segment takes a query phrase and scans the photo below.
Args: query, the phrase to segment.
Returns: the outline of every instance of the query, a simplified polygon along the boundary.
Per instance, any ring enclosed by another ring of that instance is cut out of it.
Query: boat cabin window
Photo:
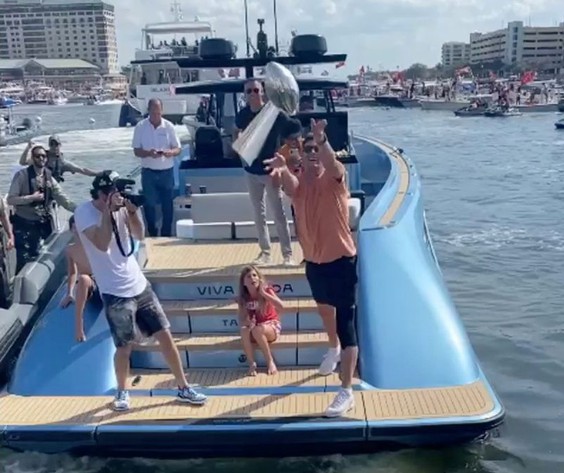
[[[190,69],[180,69],[176,63],[155,63],[153,64],[145,64],[139,67],[132,69],[131,82],[131,86],[142,85],[179,84],[190,82],[194,82],[200,80],[199,71]]]

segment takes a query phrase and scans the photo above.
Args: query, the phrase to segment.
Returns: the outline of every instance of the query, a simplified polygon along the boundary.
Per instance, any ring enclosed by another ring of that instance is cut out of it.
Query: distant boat
[[[512,107],[505,109],[505,110],[500,107],[495,107],[485,111],[484,116],[489,117],[504,117],[521,116],[522,112],[519,109]]]
[[[564,129],[564,119],[561,119],[555,123],[555,128],[558,129]]]
[[[17,101],[8,97],[1,97],[0,100],[0,109],[5,109],[10,108],[20,103],[21,103],[21,101]]]

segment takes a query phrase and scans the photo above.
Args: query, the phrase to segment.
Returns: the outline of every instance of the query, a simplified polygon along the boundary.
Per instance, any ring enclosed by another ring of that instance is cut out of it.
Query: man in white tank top
[[[128,392],[125,385],[129,374],[129,361],[133,342],[139,339],[140,332],[147,337],[153,336],[158,342],[162,352],[176,379],[178,387],[177,400],[199,405],[205,403],[206,396],[195,391],[187,383],[178,352],[170,332],[170,324],[149,282],[145,277],[133,253],[134,239],[143,241],[145,229],[139,210],[119,193],[116,186],[117,173],[105,171],[94,179],[91,192],[92,200],[81,204],[75,211],[75,224],[100,292],[104,304],[105,312],[116,348],[115,361],[115,370],[117,381],[117,393],[112,406],[117,410],[127,410],[130,405]]]

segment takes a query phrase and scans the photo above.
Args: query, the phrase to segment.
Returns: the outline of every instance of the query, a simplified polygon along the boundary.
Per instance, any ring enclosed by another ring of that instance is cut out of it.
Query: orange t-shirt
[[[304,174],[298,175],[299,186],[292,198],[296,219],[299,223],[297,228],[299,241],[302,248],[305,260],[314,263],[328,263],[346,256],[350,257],[356,255],[356,248],[349,225],[349,209],[348,204],[349,192],[345,178],[345,168],[339,163],[343,174],[341,179],[335,179],[324,172],[317,178],[306,182]]]

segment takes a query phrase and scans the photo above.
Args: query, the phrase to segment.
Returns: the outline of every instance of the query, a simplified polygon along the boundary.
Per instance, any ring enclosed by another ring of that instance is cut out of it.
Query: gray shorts
[[[123,347],[140,339],[139,331],[146,337],[150,337],[159,331],[170,328],[170,324],[159,301],[150,284],[148,282],[145,290],[137,296],[124,298],[108,294],[102,294],[102,298],[111,333],[116,347]]]

